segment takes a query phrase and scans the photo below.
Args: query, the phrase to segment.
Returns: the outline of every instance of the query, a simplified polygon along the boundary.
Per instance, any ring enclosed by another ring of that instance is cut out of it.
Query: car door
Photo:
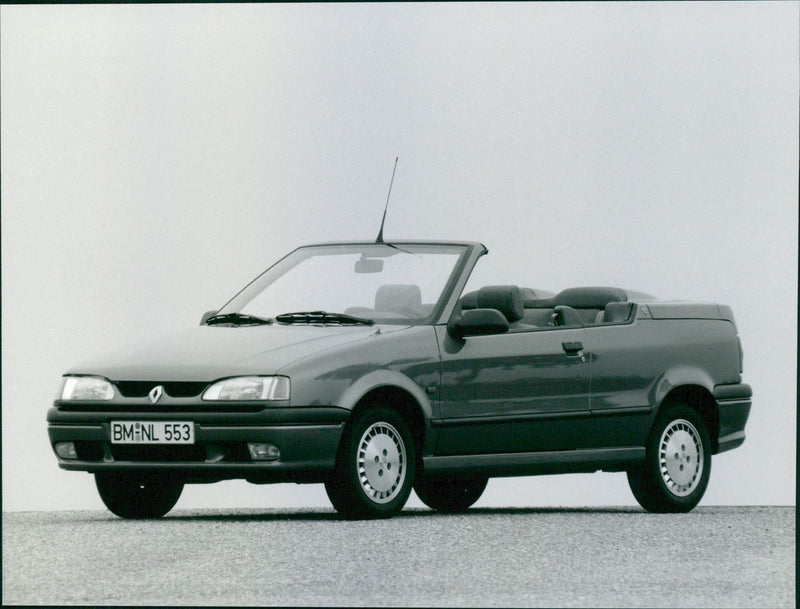
[[[542,328],[460,339],[453,339],[444,327],[437,327],[442,360],[439,405],[439,439],[435,450],[438,455],[475,454],[564,450],[579,447],[584,440],[589,413],[590,359],[584,352],[585,330],[581,327],[564,327]]]

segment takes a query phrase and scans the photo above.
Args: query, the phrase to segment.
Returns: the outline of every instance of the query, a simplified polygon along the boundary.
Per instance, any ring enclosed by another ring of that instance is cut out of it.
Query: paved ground
[[[389,521],[352,522],[340,520],[330,510],[178,510],[157,521],[123,521],[105,512],[3,513],[3,604],[176,605],[430,606],[795,607],[795,508],[702,507],[687,515],[651,515],[634,508],[604,509],[475,509],[463,515],[447,516],[424,510],[409,510]]]

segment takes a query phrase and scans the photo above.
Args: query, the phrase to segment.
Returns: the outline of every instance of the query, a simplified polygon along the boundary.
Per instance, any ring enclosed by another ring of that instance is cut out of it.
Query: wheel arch
[[[372,388],[362,396],[352,409],[351,418],[355,418],[364,410],[376,405],[384,405],[389,407],[399,414],[407,423],[413,439],[417,460],[421,462],[424,445],[430,427],[429,420],[417,398],[405,389],[396,385],[381,385]]]
[[[686,405],[695,410],[706,428],[711,442],[711,454],[717,453],[719,445],[719,433],[720,425],[718,404],[712,394],[706,387],[696,384],[686,384],[672,388],[663,398],[659,407],[657,416],[664,412],[673,405],[681,403]]]

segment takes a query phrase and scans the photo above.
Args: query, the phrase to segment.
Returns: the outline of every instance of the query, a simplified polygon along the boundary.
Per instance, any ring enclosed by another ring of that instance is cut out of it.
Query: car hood
[[[220,378],[238,375],[273,374],[292,362],[327,349],[366,339],[379,332],[378,327],[354,326],[303,326],[264,325],[235,327],[201,326],[159,339],[132,345],[83,363],[66,373],[102,376],[114,381],[122,380],[161,381],[210,381]],[[400,327],[382,327],[384,333]]]

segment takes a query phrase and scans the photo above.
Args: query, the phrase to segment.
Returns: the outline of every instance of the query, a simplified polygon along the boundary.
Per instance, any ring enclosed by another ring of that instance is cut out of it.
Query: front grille
[[[252,462],[246,443],[242,442],[200,443],[192,445],[129,445],[113,444],[105,442],[75,441],[76,451],[80,460],[87,461],[99,462],[104,460],[104,445],[115,461],[142,462],[150,462],[201,463],[206,461],[213,462],[236,463],[248,463]]]
[[[102,461],[104,454],[102,446],[100,442],[84,441],[75,441],[74,443],[78,459],[85,461]]]
[[[100,402],[81,402],[75,403],[59,402],[58,409],[67,412],[92,412],[115,413],[140,413],[144,414],[159,413],[195,413],[199,415],[211,413],[256,413],[265,409],[265,405],[261,403],[243,403],[203,402],[199,404],[189,404],[161,403],[154,404],[146,403],[133,404]]]
[[[180,382],[150,381],[116,381],[115,384],[120,393],[123,397],[134,398],[140,398],[148,396],[149,392],[155,387],[161,385],[168,396],[176,398],[188,398],[197,396],[201,394],[210,383],[203,381]]]
[[[199,444],[182,446],[136,445],[118,445],[110,444],[110,450],[115,461],[156,462],[202,462],[206,460],[206,451],[204,446]]]

